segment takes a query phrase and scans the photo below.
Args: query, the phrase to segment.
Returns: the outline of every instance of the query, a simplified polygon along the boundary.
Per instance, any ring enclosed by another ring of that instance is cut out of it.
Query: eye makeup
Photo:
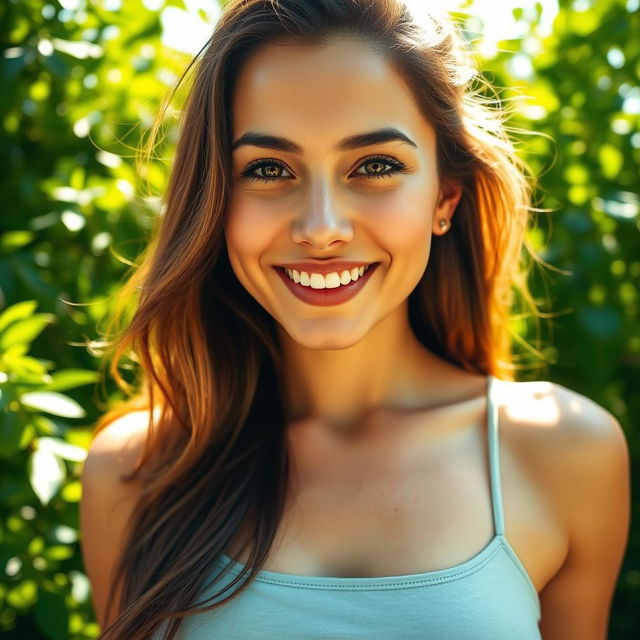
[[[357,168],[359,169],[367,165],[376,163],[392,167],[382,173],[352,173],[351,176],[377,179],[391,176],[398,173],[407,173],[407,168],[405,164],[390,156],[382,155],[376,155],[365,158]],[[281,175],[273,176],[266,176],[253,173],[257,170],[267,167],[278,167],[282,170],[289,171],[282,162],[273,158],[264,158],[250,163],[241,173],[240,177],[269,183],[283,179],[288,180],[293,176],[285,177]]]

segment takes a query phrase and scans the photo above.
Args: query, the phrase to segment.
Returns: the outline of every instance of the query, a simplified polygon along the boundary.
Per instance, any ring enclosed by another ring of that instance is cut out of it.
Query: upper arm
[[[611,602],[628,541],[630,512],[630,469],[628,447],[622,428],[613,415],[584,396],[561,387],[557,395],[566,446],[559,446],[556,482],[569,534],[569,549],[562,567],[545,586],[540,595],[542,614],[540,629],[545,640],[605,640],[607,636]]]
[[[82,470],[82,497],[80,503],[80,523],[83,561],[91,586],[96,618],[102,630],[116,618],[116,608],[121,589],[115,590],[115,601],[109,612],[109,619],[106,618],[109,589],[115,576],[114,571],[121,554],[128,521],[135,505],[138,493],[137,482],[125,483],[120,481],[119,476],[130,471],[143,444],[147,412],[136,411],[116,419],[94,437]]]

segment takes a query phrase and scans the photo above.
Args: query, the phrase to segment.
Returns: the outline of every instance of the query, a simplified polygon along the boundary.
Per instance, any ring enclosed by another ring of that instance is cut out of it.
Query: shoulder
[[[499,411],[501,434],[528,470],[540,477],[545,476],[554,490],[554,498],[561,501],[563,509],[569,519],[566,526],[571,527],[571,515],[578,517],[587,497],[591,502],[596,498],[616,489],[623,490],[628,480],[629,462],[628,444],[622,427],[613,414],[586,396],[559,384],[545,381],[527,382],[498,381],[496,396]]]
[[[126,413],[112,421],[94,435],[90,445],[84,467],[84,473],[90,470],[94,472],[110,470],[114,472],[126,473],[131,470],[146,441],[149,424],[149,414],[147,410],[142,410]]]
[[[521,382],[498,381],[496,397],[500,413],[500,424],[504,426],[505,434],[516,446],[526,446],[535,465],[535,458],[542,458],[552,466],[546,471],[555,470],[562,476],[587,464],[592,465],[593,473],[628,462],[628,446],[624,431],[615,416],[603,407],[586,396],[559,384],[547,381]],[[586,475],[583,467],[581,476]]]
[[[568,541],[567,555],[562,566],[541,592],[542,616],[541,628],[545,639],[576,637],[598,640],[606,637],[609,610],[628,540],[630,513],[630,456],[625,434],[617,419],[608,411],[589,398],[562,385],[544,381],[520,383],[499,382],[498,400],[502,432],[510,447],[531,473],[561,516]]]
[[[119,417],[98,432],[92,440],[81,474],[82,494],[79,510],[83,560],[86,572],[91,584],[94,607],[99,624],[103,629],[106,622],[106,606],[109,596],[109,589],[114,578],[114,570],[121,553],[127,525],[136,503],[140,490],[138,481],[124,482],[121,478],[131,471],[144,446],[148,429],[148,411],[135,411]]]
[[[98,498],[103,506],[115,506],[119,500],[132,496],[137,491],[138,481],[126,482],[123,478],[132,471],[136,462],[144,447],[146,440],[149,424],[147,411],[134,411],[118,417],[95,434],[90,444],[83,466],[81,477],[83,492],[83,498],[80,505],[82,510],[93,509],[93,505]]]

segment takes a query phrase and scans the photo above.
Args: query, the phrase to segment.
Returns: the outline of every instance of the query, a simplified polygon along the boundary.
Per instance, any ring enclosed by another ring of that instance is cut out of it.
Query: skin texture
[[[446,372],[453,374],[453,368],[423,349],[408,326],[407,299],[427,267],[433,234],[440,235],[439,218],[451,219],[461,194],[460,185],[438,182],[433,128],[421,113],[401,77],[384,58],[365,43],[343,37],[323,46],[268,44],[249,60],[238,77],[233,108],[233,140],[250,130],[285,137],[302,147],[302,154],[242,145],[233,152],[234,186],[225,236],[231,264],[242,285],[279,322],[295,417],[317,416],[326,422],[347,429],[380,405],[410,406]],[[295,298],[271,266],[322,257],[381,262],[364,289],[347,303],[329,307],[311,306]],[[416,143],[415,147],[398,140],[347,151],[335,151],[332,147],[344,137],[394,126]],[[365,177],[377,169],[365,161],[383,153],[407,166],[404,172],[382,177]],[[281,176],[269,184],[240,176],[250,162],[271,158],[276,161],[270,166],[252,170],[254,175]]]

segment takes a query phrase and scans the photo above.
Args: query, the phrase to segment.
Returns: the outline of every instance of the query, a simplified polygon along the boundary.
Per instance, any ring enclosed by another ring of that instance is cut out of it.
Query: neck
[[[333,349],[311,349],[293,341],[283,329],[279,328],[286,374],[286,395],[291,421],[317,420],[341,431],[354,429],[379,409],[410,409],[423,403],[428,394],[428,389],[442,381],[443,374],[450,373],[453,367],[427,350],[417,339],[410,326],[406,302],[368,331],[364,338],[345,348]]]

